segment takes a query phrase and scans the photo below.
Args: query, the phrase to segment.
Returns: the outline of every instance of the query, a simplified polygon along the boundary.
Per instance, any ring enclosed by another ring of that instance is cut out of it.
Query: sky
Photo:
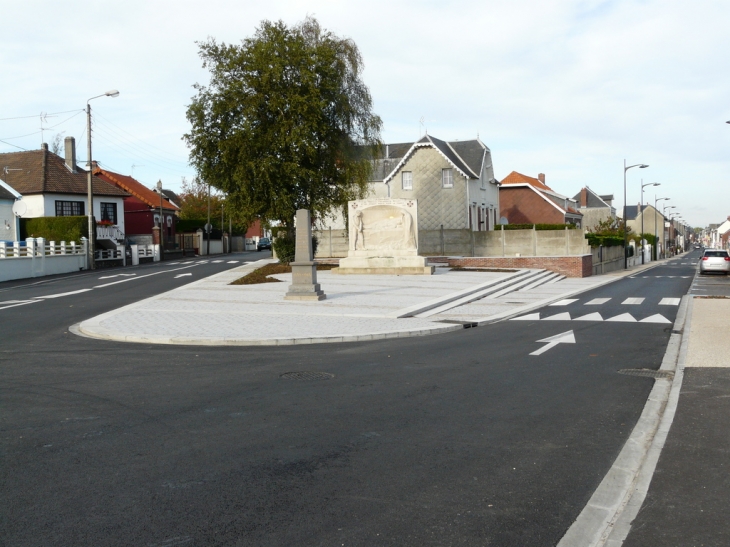
[[[614,194],[617,209],[623,205],[623,166],[644,163],[650,168],[627,170],[627,204],[639,204],[641,182],[662,185],[645,189],[645,203],[660,197],[692,227],[722,222],[730,213],[730,87],[730,3],[726,0],[579,0],[377,1],[368,2],[259,0],[155,1],[43,1],[3,2],[0,36],[0,152],[38,148],[58,135],[76,137],[78,160],[86,160],[86,100],[116,88],[121,95],[93,99],[93,157],[108,169],[133,176],[151,187],[160,179],[166,188],[180,190],[182,177],[195,177],[182,136],[189,129],[185,111],[195,93],[193,83],[207,84],[208,76],[199,59],[197,43],[214,37],[218,42],[237,43],[253,34],[262,20],[281,20],[292,26],[311,14],[326,29],[356,42],[365,62],[363,78],[373,96],[374,112],[382,118],[384,142],[415,142],[424,132],[447,141],[480,138],[491,150],[497,180],[514,171],[533,176],[543,172],[550,188],[572,198],[585,184],[599,194]]]

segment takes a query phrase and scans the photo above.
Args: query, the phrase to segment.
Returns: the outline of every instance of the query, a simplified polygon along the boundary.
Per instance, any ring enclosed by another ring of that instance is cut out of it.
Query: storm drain
[[[620,374],[643,377],[647,377],[657,379],[672,379],[674,375],[673,373],[669,371],[646,369],[622,369],[617,371]]]
[[[308,381],[322,380],[326,380],[334,378],[334,374],[323,372],[300,371],[298,372],[288,372],[280,375],[280,378],[287,380]]]

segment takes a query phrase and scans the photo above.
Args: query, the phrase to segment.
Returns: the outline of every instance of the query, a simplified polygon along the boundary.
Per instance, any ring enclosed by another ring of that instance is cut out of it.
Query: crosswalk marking
[[[549,305],[552,306],[565,306],[577,301],[579,299],[565,299],[558,301],[551,304]]]
[[[656,314],[641,320],[638,322],[647,323],[664,323],[671,324],[671,321],[670,321],[659,314]]]
[[[643,298],[628,298],[621,303],[624,305],[638,305],[642,304],[645,299]]]
[[[221,263],[224,261],[222,260],[214,260],[211,262],[215,264],[217,263]]]
[[[237,260],[231,260],[226,263],[231,264],[232,264],[240,262]]]
[[[637,321],[632,315],[628,313],[626,313],[619,315],[605,320],[608,322],[637,322]]]
[[[576,321],[603,321],[603,317],[598,312],[594,312],[574,319]]]
[[[671,324],[671,321],[660,314],[655,314],[644,319],[638,320],[629,313],[624,313],[604,320],[600,313],[596,312],[585,315],[580,317],[572,318],[568,312],[564,312],[557,314],[542,318],[540,317],[540,313],[534,313],[517,317],[511,319],[511,321],[585,321],[608,322],[652,323]]]
[[[571,320],[571,316],[568,312],[564,312],[559,314],[544,318],[543,320]]]
[[[600,305],[605,303],[611,300],[611,298],[594,298],[594,299],[584,304],[585,305]]]
[[[663,298],[659,303],[659,305],[669,305],[674,306],[679,305],[680,301],[680,298]]]

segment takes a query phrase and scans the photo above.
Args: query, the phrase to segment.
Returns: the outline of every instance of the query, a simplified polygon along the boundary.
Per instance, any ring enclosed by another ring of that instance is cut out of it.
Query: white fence
[[[12,246],[0,241],[0,281],[29,278],[77,271],[86,268],[87,241],[83,239],[81,243],[71,242],[48,242],[41,238],[30,238],[23,242],[14,242]]]

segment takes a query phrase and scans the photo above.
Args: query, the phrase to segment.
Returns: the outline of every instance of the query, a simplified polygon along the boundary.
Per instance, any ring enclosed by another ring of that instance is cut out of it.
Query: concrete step
[[[520,276],[512,276],[503,281],[502,283],[493,285],[471,293],[460,298],[456,298],[422,312],[413,314],[414,317],[425,318],[441,313],[471,302],[485,298],[495,298],[514,291],[533,282],[536,277],[541,277],[548,273],[553,273],[543,270],[523,270],[524,274]]]
[[[537,287],[544,284],[548,284],[560,276],[561,275],[554,272],[546,272],[546,274],[541,276],[537,277],[534,282],[520,289],[519,292],[523,292],[528,291]]]

